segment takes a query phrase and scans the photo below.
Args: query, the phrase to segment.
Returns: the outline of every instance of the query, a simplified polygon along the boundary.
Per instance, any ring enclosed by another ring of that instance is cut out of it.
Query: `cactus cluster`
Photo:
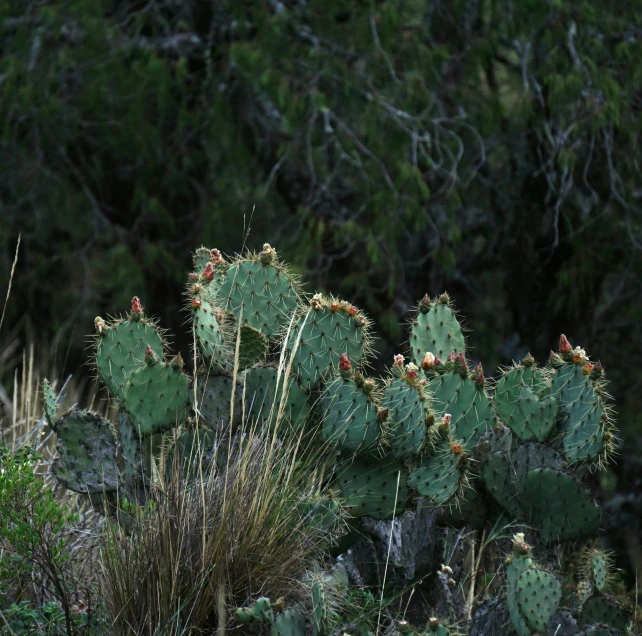
[[[83,493],[128,491],[144,475],[146,450],[153,438],[168,438],[172,456],[187,464],[197,450],[203,459],[214,447],[217,438],[233,436],[240,425],[249,422],[256,432],[276,431],[277,435],[315,435],[315,442],[333,448],[332,462],[327,468],[327,500],[354,515],[388,520],[420,500],[435,507],[447,506],[465,516],[472,507],[498,506],[514,519],[535,528],[542,543],[550,545],[595,535],[601,524],[600,510],[583,485],[586,470],[603,468],[613,451],[614,433],[602,367],[563,337],[543,369],[529,356],[500,372],[497,382],[486,379],[481,364],[469,364],[463,331],[448,295],[420,300],[411,325],[408,354],[395,356],[386,379],[369,378],[365,372],[371,352],[370,320],[350,303],[320,294],[309,297],[269,244],[260,252],[226,260],[218,250],[197,249],[186,292],[196,348],[194,377],[186,375],[180,355],[170,356],[162,329],[145,315],[140,299],[134,298],[128,316],[107,321],[96,317],[95,369],[119,406],[119,421],[115,426],[94,413],[73,409],[57,418],[55,394],[47,383],[44,388],[46,417],[58,435],[59,455],[53,471],[68,488]],[[561,601],[561,587],[556,575],[536,566],[523,539],[507,570],[507,600],[513,625],[519,635],[541,632]],[[581,624],[605,624],[618,629],[626,612],[604,592],[609,560],[598,551],[585,559]],[[275,612],[269,601],[261,598],[253,608],[237,612],[239,622],[268,621],[274,634],[299,634],[304,618],[294,610]],[[438,623],[431,632],[446,633]]]

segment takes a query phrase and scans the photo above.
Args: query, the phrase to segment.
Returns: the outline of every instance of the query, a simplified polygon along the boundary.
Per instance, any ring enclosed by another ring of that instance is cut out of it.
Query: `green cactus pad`
[[[520,613],[528,626],[531,632],[544,632],[551,618],[557,610],[562,596],[561,583],[555,575],[549,572],[532,568],[523,571],[517,581],[515,591],[516,599]]]
[[[603,592],[607,585],[610,567],[610,559],[609,554],[594,548],[587,548],[582,555],[582,571],[598,592]]]
[[[512,469],[510,460],[503,451],[498,451],[489,456],[483,468],[482,475],[484,483],[488,491],[498,503],[514,516],[518,518],[523,516],[524,512],[520,504],[518,497],[518,489],[519,483],[516,479]]]
[[[327,532],[336,530],[341,519],[341,508],[338,502],[334,499],[324,496],[312,498],[307,498],[301,501],[297,507],[302,516],[309,519],[313,525]]]
[[[567,363],[557,369],[552,379],[551,393],[558,398],[561,408],[559,426],[562,438],[565,455],[569,462],[593,460],[601,455],[605,447],[604,434],[608,426],[608,418],[602,398],[596,390],[595,383],[579,364]]]
[[[45,378],[42,383],[43,403],[43,411],[48,424],[52,427],[55,425],[57,408],[57,398],[56,393],[47,379]]]
[[[156,360],[152,360],[142,364],[128,376],[124,389],[124,406],[131,415],[136,432],[141,439],[176,425],[185,419],[189,403],[189,378],[183,372],[169,364]]]
[[[627,608],[608,596],[600,594],[591,597],[584,603],[580,617],[580,625],[584,627],[588,625],[597,624],[605,625],[615,629],[625,631],[629,622],[631,613]]]
[[[211,250],[203,246],[195,250],[192,257],[194,271],[200,273],[206,266],[211,260]]]
[[[520,499],[531,515],[531,520],[539,530],[542,540],[546,543],[578,539],[595,533],[599,528],[601,517],[599,508],[589,497],[582,486],[570,476],[565,473],[548,468],[539,468],[527,473],[520,486]]]
[[[322,581],[318,580],[314,580],[311,587],[312,597],[312,620],[313,636],[325,636],[328,625],[328,611],[326,593]]]
[[[300,383],[307,389],[315,387],[331,368],[338,368],[339,356],[346,352],[355,370],[364,362],[369,346],[368,321],[363,315],[346,303],[314,297],[313,304],[306,312],[301,313],[288,338],[286,347],[292,358],[292,368]],[[299,347],[292,353],[300,334]]]
[[[233,393],[233,378],[225,374],[216,375],[204,373],[197,376],[195,391],[190,391],[190,398],[192,402],[192,407],[200,420],[212,430],[222,432],[235,429],[242,421],[243,411],[241,382],[237,383]],[[232,415],[231,409],[232,401],[234,402],[234,410]]]
[[[256,621],[259,622],[266,621],[270,623],[274,623],[274,612],[269,598],[265,597],[260,597],[251,607],[245,608],[236,608],[235,615],[237,621],[242,624],[248,624]]]
[[[430,457],[425,458],[414,468],[409,469],[408,485],[426,499],[426,503],[433,506],[440,506],[449,503],[457,494],[465,481],[465,470],[461,462],[463,455],[454,453],[449,442],[444,440],[439,442]]]
[[[368,455],[356,456],[351,463],[343,470],[339,472],[335,484],[340,490],[344,507],[355,516],[369,516],[380,520],[390,518],[394,515],[403,511],[408,494],[406,471],[400,463],[388,461],[379,457]],[[397,492],[398,473],[401,473],[399,479],[399,488]],[[394,502],[397,494],[397,506],[395,511]]]
[[[117,491],[119,484],[119,472],[117,462],[117,443],[111,424],[96,413],[72,409],[55,422],[54,429],[58,439],[58,457],[53,464],[53,471],[57,478],[69,489],[79,493],[87,494]]]
[[[134,319],[118,320],[106,326],[97,337],[95,357],[95,361],[100,377],[114,396],[120,400],[124,398],[124,384],[130,373],[135,370],[144,359],[147,346],[151,347],[155,354],[159,357],[163,356],[164,345],[161,333],[152,322],[140,317],[140,319]]]
[[[224,316],[216,310],[212,303],[201,296],[199,306],[192,306],[192,318],[199,350],[206,360],[209,372],[217,372],[232,367],[232,352],[229,339],[226,333],[224,322]]]
[[[323,424],[321,431],[321,439],[325,442],[335,443],[344,451],[358,451],[370,448],[378,441],[381,431],[381,427],[377,418],[377,406],[372,398],[372,394],[368,395],[363,388],[356,385],[354,379],[348,379],[337,377],[326,383],[321,399],[321,406],[324,412]]]
[[[239,351],[239,369],[243,370],[251,367],[258,363],[261,363],[266,358],[268,344],[264,335],[259,331],[248,325],[243,325],[241,329]]]
[[[506,596],[509,613],[513,627],[519,636],[531,636],[531,631],[527,623],[520,610],[517,598],[518,583],[523,572],[533,567],[533,562],[529,555],[513,555],[507,568],[506,573],[506,580],[507,584],[506,591]]]
[[[277,387],[278,369],[271,367],[258,366],[246,371],[243,375],[245,386],[245,397],[246,411],[250,414],[251,424],[258,420],[262,425],[270,419],[271,423],[276,420],[282,397],[284,381],[282,376]],[[283,417],[286,423],[295,431],[299,431],[307,423],[310,413],[308,393],[292,379],[287,384],[287,396],[284,406]],[[276,403],[272,409],[275,398]]]
[[[428,390],[431,394],[432,404],[437,420],[447,413],[452,416],[450,424],[453,436],[462,442],[466,450],[470,452],[481,435],[492,428],[495,417],[491,400],[483,388],[478,388],[471,377],[462,377],[459,373],[447,372],[430,379],[427,386]]]
[[[518,365],[503,374],[496,387],[495,394],[495,402],[498,414],[505,424],[522,440],[537,440],[541,442],[545,441],[555,427],[558,405],[557,398],[542,395],[548,389],[545,376],[534,368]]]
[[[288,324],[291,316],[298,304],[298,284],[285,268],[274,259],[270,262],[264,262],[258,257],[250,257],[237,260],[228,267],[225,280],[218,292],[217,301],[223,309],[230,311],[234,314],[236,321],[242,316],[242,322],[259,331],[271,339],[277,338]]]
[[[142,456],[141,451],[140,442],[137,437],[132,419],[128,412],[123,407],[119,411],[118,429],[120,444],[120,448],[122,455],[122,474],[127,484],[130,485],[136,480],[141,468],[141,460]]]
[[[451,633],[449,629],[445,624],[441,623],[435,623],[433,622],[429,624],[429,634],[436,636],[451,636]]]
[[[428,401],[423,388],[418,382],[409,381],[404,377],[397,377],[390,380],[385,388],[382,407],[388,411],[385,435],[390,446],[392,456],[398,459],[405,459],[418,455],[422,450],[426,442],[427,430]]]
[[[410,340],[413,361],[419,366],[425,354],[431,352],[445,361],[450,352],[465,352],[465,342],[461,327],[451,306],[448,297],[444,294],[435,301],[427,304],[422,301],[419,306],[417,314],[412,324]]]
[[[276,632],[277,636],[307,636],[305,615],[300,610],[288,609],[281,613],[277,613],[274,622],[274,629]]]
[[[186,431],[182,433],[168,454],[166,466],[169,474],[173,469],[175,460],[177,463],[177,467],[186,474],[192,474],[197,475],[199,472],[199,468],[206,472],[208,465],[208,460],[211,455],[211,452],[217,440],[217,436],[215,432],[208,429],[200,429]]]

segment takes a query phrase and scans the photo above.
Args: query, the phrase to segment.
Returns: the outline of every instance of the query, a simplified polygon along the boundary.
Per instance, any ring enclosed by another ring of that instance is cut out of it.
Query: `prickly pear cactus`
[[[57,398],[56,393],[47,379],[45,378],[42,384],[43,406],[44,415],[50,427],[54,427],[55,425],[57,409]]]

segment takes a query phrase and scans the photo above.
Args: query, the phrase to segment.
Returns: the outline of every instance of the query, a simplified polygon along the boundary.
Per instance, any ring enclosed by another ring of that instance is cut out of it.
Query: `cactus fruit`
[[[412,322],[410,342],[414,364],[420,365],[426,353],[430,352],[444,360],[452,352],[458,353],[465,351],[465,342],[461,327],[451,306],[450,300],[447,294],[443,294],[433,302],[426,296],[419,304],[416,316]]]
[[[355,516],[368,516],[378,519],[387,519],[403,511],[408,494],[406,473],[402,465],[394,461],[386,461],[372,455],[361,455],[354,458],[344,470],[340,471],[336,480],[336,484],[340,490],[345,509]]]
[[[505,424],[522,440],[536,440],[542,442],[547,440],[555,426],[558,408],[558,403],[556,397],[544,394],[548,391],[548,383],[544,374],[532,366],[515,365],[514,367],[504,372],[495,389],[495,401],[498,414]]]
[[[124,397],[123,392],[125,382],[129,374],[143,362],[147,347],[151,347],[157,356],[162,357],[164,349],[163,335],[154,322],[144,317],[140,302],[136,296],[132,302],[132,311],[127,319],[122,319],[107,323],[97,318],[98,332],[96,336],[95,363],[101,378],[115,397],[121,401]]]
[[[188,376],[170,364],[160,361],[153,356],[153,351],[149,348],[150,354],[145,356],[145,362],[130,373],[126,380],[123,395],[124,406],[131,415],[136,433],[142,438],[179,424],[186,417],[189,400]]]
[[[50,427],[54,427],[56,419],[57,407],[57,400],[56,393],[47,379],[45,378],[42,383],[43,403],[43,407],[44,415]]]
[[[119,485],[119,473],[116,459],[117,455],[117,445],[115,436],[110,423],[97,414],[87,411],[83,411],[73,408],[56,421],[54,427],[58,440],[58,457],[54,463],[53,471],[57,478],[69,489],[79,493],[89,493],[116,492]]]
[[[570,540],[594,534],[599,528],[601,517],[600,510],[581,485],[566,473],[548,468],[538,468],[528,473],[522,481],[519,494],[521,500],[530,513],[532,522],[538,527],[542,540],[547,543]]]
[[[309,309],[301,310],[286,342],[286,347],[292,358],[292,368],[300,384],[307,389],[316,387],[331,368],[338,368],[340,355],[346,352],[355,369],[359,368],[365,361],[370,348],[369,321],[352,305],[331,298],[327,299],[318,294],[311,299]]]

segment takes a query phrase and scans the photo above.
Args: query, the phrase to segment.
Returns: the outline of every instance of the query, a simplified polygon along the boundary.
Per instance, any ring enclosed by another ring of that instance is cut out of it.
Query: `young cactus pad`
[[[521,615],[532,633],[545,631],[549,621],[557,610],[562,596],[561,583],[555,575],[549,572],[533,568],[528,568],[523,571],[518,578],[515,590],[516,601]]]
[[[45,417],[49,426],[54,427],[56,419],[57,407],[57,400],[55,391],[47,379],[44,379],[42,384],[43,402],[43,408]]]
[[[147,346],[151,348],[157,356],[163,357],[164,344],[161,333],[153,322],[143,317],[140,301],[136,298],[132,301],[133,308],[141,311],[132,311],[127,319],[106,323],[98,317],[95,322],[97,329],[96,342],[95,363],[101,378],[115,397],[122,401],[124,385],[128,376],[144,359]]]
[[[413,360],[416,365],[420,365],[426,352],[431,352],[443,360],[452,352],[458,353],[465,351],[465,342],[461,327],[451,306],[447,294],[444,294],[434,301],[430,301],[426,296],[419,304],[417,314],[412,324],[410,340]]]

